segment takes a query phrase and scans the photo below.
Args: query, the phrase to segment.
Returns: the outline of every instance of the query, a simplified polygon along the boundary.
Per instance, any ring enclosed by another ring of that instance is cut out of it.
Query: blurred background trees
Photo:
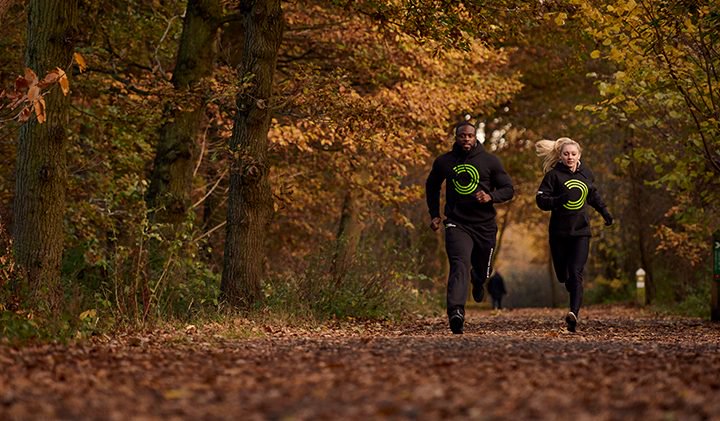
[[[38,29],[26,20],[36,2],[2,3],[0,127],[0,205],[3,308],[54,318],[63,313],[75,317],[91,308],[109,322],[141,322],[160,317],[190,317],[200,311],[216,311],[223,298],[242,309],[263,308],[323,316],[392,317],[428,304],[437,309],[444,289],[445,265],[442,238],[429,230],[422,187],[433,158],[452,147],[451,127],[468,113],[479,127],[485,147],[499,155],[518,188],[514,201],[498,206],[501,241],[497,261],[509,286],[509,306],[557,305],[566,301],[551,277],[546,241],[547,216],[534,207],[534,194],[542,175],[532,147],[535,140],[569,136],[583,143],[585,156],[618,223],[607,230],[593,214],[595,238],[587,271],[590,301],[630,300],[636,268],[648,271],[649,301],[667,305],[696,302],[702,312],[709,296],[710,233],[718,227],[719,162],[718,125],[718,6],[712,2],[518,1],[382,1],[306,0],[282,3],[282,41],[266,50],[252,50],[259,37],[268,35],[250,7],[270,7],[273,2],[258,1],[242,3],[204,0],[79,2],[77,30],[64,43],[68,55],[40,66],[23,58],[39,52]],[[58,281],[42,281],[56,296],[52,311],[27,301],[17,287],[34,283],[26,270],[38,262],[24,257],[23,224],[39,228],[24,212],[23,153],[36,157],[44,151],[27,152],[26,126],[63,128],[67,178],[49,177],[65,188],[45,195],[42,216],[64,215],[59,237],[43,236],[43,246],[58,250]],[[47,121],[41,125],[24,86],[15,82],[28,66],[41,78],[56,66],[68,72],[71,88],[66,98],[57,83],[43,88]],[[256,65],[260,58],[276,62],[273,74],[262,76]],[[233,211],[256,205],[258,219],[227,212],[229,203]],[[227,256],[226,233],[233,232],[233,252]]]

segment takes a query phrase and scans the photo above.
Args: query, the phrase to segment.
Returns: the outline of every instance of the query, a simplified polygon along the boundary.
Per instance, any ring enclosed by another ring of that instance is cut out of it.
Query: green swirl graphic
[[[477,170],[474,166],[467,164],[461,164],[454,167],[453,170],[457,176],[464,173],[468,173],[470,177],[470,181],[468,185],[463,185],[455,179],[452,180],[454,187],[455,191],[459,194],[464,195],[468,195],[474,192],[477,188],[479,184],[479,174]]]
[[[587,185],[581,181],[576,179],[572,179],[565,182],[564,185],[569,189],[580,189],[581,194],[580,198],[574,201],[569,201],[562,206],[569,210],[579,210],[584,206],[589,190]]]

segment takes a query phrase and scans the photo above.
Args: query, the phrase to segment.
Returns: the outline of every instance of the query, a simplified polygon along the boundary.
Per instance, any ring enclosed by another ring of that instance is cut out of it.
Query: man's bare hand
[[[436,217],[431,220],[430,227],[433,231],[437,231],[439,228],[442,222],[440,217]]]
[[[485,203],[492,202],[492,198],[489,194],[484,191],[481,190],[475,193],[475,195],[476,199],[481,203]]]

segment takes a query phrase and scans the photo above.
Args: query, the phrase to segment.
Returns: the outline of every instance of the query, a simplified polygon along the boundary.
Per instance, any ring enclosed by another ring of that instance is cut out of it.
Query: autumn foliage
[[[262,297],[266,304],[288,308],[304,300],[302,311],[351,316],[376,316],[410,306],[401,296],[426,304],[444,288],[442,239],[429,232],[422,188],[432,159],[452,146],[452,126],[467,115],[481,128],[486,148],[501,157],[518,190],[515,201],[499,209],[500,229],[515,226],[527,231],[523,243],[501,247],[545,248],[545,216],[534,209],[534,191],[542,174],[530,146],[536,139],[569,136],[579,140],[619,223],[593,240],[587,285],[598,286],[598,299],[631,297],[633,273],[642,264],[657,281],[659,298],[674,303],[708,291],[703,285],[709,261],[708,235],[719,226],[718,172],[717,6],[710,2],[670,6],[647,1],[496,2],[303,0],[282,3],[285,25],[271,97],[255,104],[271,113],[266,161],[252,168],[268,171],[272,212],[266,226]],[[57,63],[43,76],[21,64],[26,8],[18,3],[5,11],[0,48],[0,120],[0,220],[12,227],[17,139],[21,124],[47,120],[46,94],[57,88],[68,98],[66,208],[63,227],[65,238],[61,271],[64,298],[72,317],[93,309],[107,321],[143,322],[167,316],[188,317],[219,308],[232,162],[253,162],[230,147],[240,97],[254,86],[253,75],[239,74],[246,35],[241,11],[231,2],[203,2],[222,11],[222,17],[206,16],[214,38],[207,71],[186,87],[173,78],[199,62],[177,62],[189,1],[126,1],[82,3],[83,25],[76,35],[73,63]],[[191,177],[183,194],[163,202],[148,200],[161,139],[180,114],[198,110],[197,133],[176,137],[184,146],[165,158],[190,161]],[[155,217],[174,203],[180,203],[180,218],[159,220]],[[678,275],[674,262],[682,260],[683,271]],[[546,262],[533,262],[542,271]]]

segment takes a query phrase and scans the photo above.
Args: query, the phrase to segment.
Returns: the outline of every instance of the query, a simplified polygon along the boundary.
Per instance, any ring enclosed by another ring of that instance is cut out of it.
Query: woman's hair
[[[546,173],[550,171],[560,159],[561,153],[564,146],[569,144],[574,145],[578,148],[578,152],[582,154],[582,148],[577,142],[567,137],[561,137],[554,141],[550,140],[540,140],[535,143],[535,147],[537,155],[543,158],[543,172]]]

